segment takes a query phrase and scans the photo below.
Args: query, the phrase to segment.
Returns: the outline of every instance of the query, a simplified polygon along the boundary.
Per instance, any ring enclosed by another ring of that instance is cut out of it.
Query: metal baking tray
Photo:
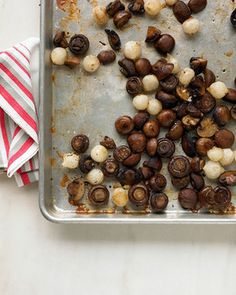
[[[74,9],[69,16],[56,8],[56,1],[50,0],[44,0],[41,4],[41,57],[40,80],[40,96],[41,102],[39,114],[40,128],[40,197],[39,202],[42,213],[49,220],[54,222],[77,223],[236,223],[236,213],[224,215],[215,215],[202,212],[194,214],[180,208],[177,199],[177,192],[169,185],[166,190],[170,200],[167,210],[162,214],[142,214],[138,212],[129,214],[114,211],[111,203],[105,211],[96,212],[91,210],[88,215],[69,204],[65,186],[66,179],[75,176],[74,172],[65,171],[61,166],[61,153],[70,151],[70,140],[76,133],[86,133],[90,138],[92,147],[97,144],[104,135],[112,136],[118,144],[122,143],[122,138],[118,136],[113,126],[116,118],[122,114],[134,114],[134,110],[125,89],[125,80],[119,71],[117,64],[101,67],[97,73],[90,75],[83,72],[80,67],[74,70],[64,67],[54,67],[50,61],[50,54],[52,47],[52,39],[56,30],[60,28],[73,33],[80,32],[88,36],[91,42],[89,53],[96,55],[104,47],[99,41],[107,44],[107,38],[103,30],[95,25],[91,18],[91,11],[95,1],[78,0],[78,10]],[[233,81],[236,74],[233,66],[236,62],[235,43],[235,32],[229,22],[229,17],[235,6],[231,1],[214,0],[216,1],[208,1],[207,9],[195,16],[201,20],[201,32],[195,37],[190,38],[185,36],[180,25],[174,17],[171,9],[164,9],[158,17],[154,19],[146,17],[133,17],[127,27],[119,34],[123,44],[129,40],[142,40],[143,55],[149,58],[153,63],[160,57],[155,50],[146,46],[144,42],[147,26],[154,25],[158,27],[164,32],[172,34],[175,38],[177,44],[173,53],[179,60],[182,67],[187,66],[191,56],[203,56],[208,59],[210,68],[215,72],[218,78],[227,83],[228,87],[233,87]],[[176,155],[181,153],[180,144],[177,144]],[[107,28],[114,28],[111,19]],[[236,204],[236,195],[233,191],[233,203]],[[113,182],[105,184],[112,190]],[[164,167],[163,173],[167,175]],[[105,0],[100,2],[105,5]],[[121,57],[121,53],[117,60]]]

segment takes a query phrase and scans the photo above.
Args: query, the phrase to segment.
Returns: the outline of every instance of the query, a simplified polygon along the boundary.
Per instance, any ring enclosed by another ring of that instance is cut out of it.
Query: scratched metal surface
[[[236,215],[215,215],[202,212],[195,214],[183,210],[178,206],[177,193],[169,182],[165,192],[169,197],[170,201],[165,214],[158,215],[152,214],[122,214],[119,210],[112,214],[81,214],[69,204],[65,186],[66,179],[74,177],[79,171],[72,172],[61,168],[61,154],[71,151],[70,140],[75,134],[84,133],[90,137],[91,147],[99,143],[105,134],[115,139],[117,144],[124,142],[122,138],[118,136],[114,129],[114,121],[119,115],[126,114],[132,115],[135,113],[130,98],[127,94],[125,88],[126,79],[121,75],[117,63],[107,66],[101,66],[97,73],[91,75],[84,72],[81,68],[74,70],[64,67],[52,67],[49,58],[54,32],[58,29],[64,29],[72,34],[80,32],[88,36],[91,44],[88,54],[96,55],[105,47],[98,42],[101,41],[108,44],[104,30],[94,24],[90,17],[92,8],[95,3],[79,0],[78,5],[79,10],[74,12],[69,16],[56,8],[55,1],[45,0],[42,4],[41,80],[40,86],[41,96],[40,119],[40,135],[41,139],[40,154],[40,207],[45,217],[52,221],[59,222],[113,222],[124,223],[128,222],[161,223],[200,223],[204,222],[213,223],[229,223],[236,222]],[[231,0],[224,1],[209,1],[207,8],[196,16],[201,22],[201,31],[197,36],[190,38],[184,35],[181,26],[174,17],[171,9],[165,8],[157,18],[153,19],[146,17],[133,17],[127,28],[119,32],[123,44],[129,40],[137,40],[142,42],[142,55],[154,62],[160,57],[154,49],[147,47],[144,41],[147,27],[149,25],[155,25],[163,32],[172,34],[176,40],[176,47],[173,53],[178,59],[182,67],[188,66],[189,59],[193,56],[203,56],[208,59],[210,68],[216,73],[217,77],[231,87],[236,74],[233,66],[236,62],[235,43],[235,33],[229,22],[229,16],[235,5]],[[183,153],[181,147],[177,142],[176,147],[176,155]],[[105,182],[112,192],[114,181]],[[113,212],[113,207],[111,203],[104,209]],[[162,173],[168,177],[165,161]],[[112,19],[106,28],[113,28]],[[122,52],[117,56],[117,60],[122,56]],[[82,202],[87,204],[86,196]],[[106,0],[97,3],[105,4]],[[233,130],[235,126],[229,126]],[[235,195],[232,200],[235,202]]]

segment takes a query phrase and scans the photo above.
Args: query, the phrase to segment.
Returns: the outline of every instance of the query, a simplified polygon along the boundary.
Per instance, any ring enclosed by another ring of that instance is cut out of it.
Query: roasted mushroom
[[[154,157],[156,155],[157,149],[157,144],[158,146],[157,139],[155,138],[151,138],[147,141],[146,150],[147,154],[151,157]]]
[[[181,138],[184,132],[184,130],[182,122],[178,120],[179,121],[174,122],[174,123],[170,128],[167,134],[166,135],[167,138],[171,140],[177,140]]]
[[[199,191],[205,186],[205,182],[203,176],[199,174],[193,173],[190,174],[190,179],[192,187],[198,191]]]
[[[162,162],[160,158],[158,157],[153,157],[148,160],[144,161],[143,165],[144,167],[148,167],[154,170],[159,171],[161,170],[162,166]]]
[[[203,168],[205,165],[205,160],[200,158],[201,157],[195,157],[191,159],[190,164],[190,165],[192,172],[199,173],[203,170]]]
[[[165,188],[167,184],[167,181],[164,175],[160,174],[161,173],[156,173],[155,175],[151,177],[149,181],[149,185],[152,190],[156,192],[162,192]]]
[[[194,70],[196,75],[198,75],[204,71],[206,69],[208,61],[206,59],[199,57],[192,57],[190,60],[190,67]]]
[[[57,31],[55,35],[53,41],[55,47],[59,47],[66,48],[68,47],[68,42],[66,38],[66,33],[63,31]]]
[[[106,35],[107,33],[108,41],[112,49],[116,51],[120,50],[121,46],[121,43],[119,35],[113,30],[105,29]]]
[[[106,7],[106,11],[109,16],[112,17],[119,11],[124,10],[125,8],[124,4],[119,0],[115,0],[115,1],[109,3]]]
[[[168,204],[169,201],[167,195],[163,193],[159,193],[157,194],[153,194],[150,198],[150,207],[152,211],[152,212],[157,213],[163,212],[166,208]]]
[[[134,124],[132,118],[128,116],[120,116],[115,122],[115,127],[116,129],[119,134],[126,135],[130,133],[133,129],[134,128]]]
[[[200,125],[197,129],[197,134],[201,137],[209,138],[214,136],[218,129],[218,127],[212,119],[208,117],[201,119]]]
[[[168,170],[172,177],[182,178],[188,175],[189,175],[190,171],[190,164],[189,159],[183,156],[175,156],[174,158],[173,156],[169,162],[168,166]]]
[[[116,145],[113,139],[107,136],[103,137],[105,138],[100,142],[100,144],[109,150],[112,150],[116,148]]]
[[[96,185],[91,188],[88,193],[88,198],[90,202],[93,206],[100,207],[106,205],[108,205],[107,204],[109,200],[109,192],[105,185]]]
[[[76,55],[83,55],[88,51],[89,47],[90,44],[88,39],[85,35],[79,34],[75,34],[70,40],[69,44],[69,48],[72,53]]]
[[[182,207],[182,208],[191,210],[195,210],[197,205],[198,200],[198,196],[196,192],[193,189],[189,188],[185,188],[179,192],[178,198],[179,202]]]
[[[146,136],[142,133],[135,132],[128,136],[127,141],[131,149],[134,153],[141,153],[145,150],[147,141]]]
[[[223,172],[220,176],[218,180],[221,185],[228,186],[235,186],[236,184],[236,171],[225,171],[227,172]]]
[[[90,172],[95,166],[95,161],[90,157],[92,156],[86,155],[82,155],[80,159],[79,166],[79,167],[81,171],[81,172],[86,173]]]
[[[175,146],[173,142],[170,139],[166,138],[159,138],[157,142],[157,155],[161,157],[162,158],[169,158],[174,154],[175,150]]]
[[[228,107],[225,105],[219,105],[215,108],[213,116],[216,123],[220,126],[224,126],[230,121],[231,117],[230,111]]]
[[[112,159],[107,159],[102,165],[102,170],[105,176],[109,177],[116,176],[118,174],[119,168],[119,164],[116,160]]]
[[[197,155],[196,146],[196,142],[198,138],[194,131],[189,131],[191,132],[185,132],[182,138],[182,143],[181,141],[183,151],[184,151],[187,156],[192,157],[196,156]]]
[[[188,186],[190,182],[190,178],[188,174],[187,176],[181,178],[171,177],[171,180],[172,184],[175,188],[180,190],[187,187]]]
[[[234,142],[235,138],[234,134],[229,130],[227,129],[220,129],[222,130],[218,130],[215,134],[215,137],[214,137],[216,145],[221,148],[231,148]]]
[[[122,186],[127,185],[133,185],[138,183],[142,180],[142,176],[141,175],[137,169],[120,169],[119,172],[116,177],[117,177],[117,179],[120,183]]]
[[[133,206],[138,209],[143,209],[147,206],[149,198],[149,191],[145,185],[139,184],[137,185],[135,185],[130,188],[128,194],[129,200],[132,206]]]
[[[153,120],[149,120],[144,124],[143,129],[143,131],[146,136],[150,138],[155,137],[157,137],[159,135],[160,129],[160,125],[158,120],[152,119]]]
[[[133,120],[135,127],[135,128],[139,130],[143,128],[144,125],[148,120],[150,116],[146,111],[140,111],[134,116]]]
[[[140,162],[141,158],[141,154],[138,153],[134,153],[132,154],[122,162],[123,165],[127,167],[133,167],[135,166]]]
[[[120,29],[126,25],[132,16],[130,12],[125,10],[120,10],[122,11],[119,11],[114,15],[113,20],[114,25],[119,29]]]
[[[134,62],[131,60],[125,58],[119,61],[118,62],[119,66],[121,67],[120,70],[123,75],[127,77],[130,77],[137,76],[137,72],[136,71]]]
[[[129,11],[135,15],[141,15],[145,13],[144,6],[144,0],[133,0],[129,3],[128,7]]]
[[[165,59],[161,59],[156,62],[156,63],[152,65],[152,70],[153,74],[155,74],[159,81],[160,81],[166,78],[171,74],[172,74],[173,68],[174,70],[174,65],[172,63],[168,63]]]
[[[129,147],[125,145],[123,145],[116,147],[116,148],[113,153],[114,158],[119,162],[121,163],[131,155],[131,151]]]
[[[145,42],[150,43],[154,43],[159,39],[161,35],[161,31],[155,27],[153,26],[148,26]]]
[[[89,145],[89,139],[86,135],[82,134],[78,135],[77,135],[73,137],[71,141],[71,145],[75,152],[76,151],[78,153],[83,153],[88,149]]]
[[[69,183],[67,187],[67,191],[69,195],[69,203],[74,206],[78,206],[85,193],[85,185],[83,180],[79,178],[76,178],[76,179]]]

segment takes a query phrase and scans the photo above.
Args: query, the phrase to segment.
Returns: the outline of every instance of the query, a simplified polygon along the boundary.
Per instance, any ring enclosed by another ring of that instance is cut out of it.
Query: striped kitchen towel
[[[5,51],[0,52],[0,170],[7,173],[8,177],[14,176],[18,186],[23,186],[38,180],[38,148],[39,150],[37,108],[33,94],[31,74],[31,52],[39,43],[38,38],[31,38]]]

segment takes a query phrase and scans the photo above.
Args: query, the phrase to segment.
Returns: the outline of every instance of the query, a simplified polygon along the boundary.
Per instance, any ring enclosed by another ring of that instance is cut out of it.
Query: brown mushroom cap
[[[184,126],[186,129],[190,129],[198,125],[198,124],[200,120],[200,118],[197,118],[190,115],[187,115],[182,118],[182,122]]]
[[[203,118],[200,123],[200,125],[197,129],[197,134],[201,137],[210,138],[208,137],[213,137],[217,131],[218,130],[218,126],[217,125],[211,118],[207,117],[208,118]]]
[[[120,116],[115,122],[115,126],[118,133],[124,135],[128,134],[133,130],[134,126],[134,124],[132,118],[128,116]]]
[[[222,173],[219,178],[218,180],[221,185],[228,186],[236,186],[236,173],[235,169],[234,171],[230,170],[232,171],[227,171]]]
[[[113,176],[117,175],[117,174],[119,170],[119,164],[116,160],[112,159],[107,159],[102,165],[102,170],[105,176]]]
[[[81,134],[74,136],[71,141],[71,145],[74,150],[78,153],[83,153],[88,149],[89,145],[89,139],[86,135],[82,134]]]
[[[67,191],[70,197],[69,198],[69,203],[74,206],[76,206],[80,203],[79,202],[83,197],[85,193],[85,185],[83,180],[79,178],[76,178],[76,179],[69,183],[67,187]]]
[[[231,148],[234,143],[235,137],[235,136],[230,130],[226,129],[220,129],[222,130],[218,130],[215,134],[215,137],[214,137],[216,145],[221,148]]]
[[[189,188],[185,188],[179,192],[178,198],[179,202],[182,207],[182,208],[186,209],[190,209],[191,210],[196,209],[197,202],[198,200],[198,196],[196,192],[193,189]]]
[[[130,203],[136,207],[138,207],[137,208],[146,206],[148,202],[149,198],[149,191],[146,186],[141,184],[139,184],[132,186],[129,190],[128,195]]]
[[[187,100],[189,99],[191,95],[189,90],[183,86],[182,85],[178,85],[176,88],[176,93],[179,98],[185,101],[189,101]]]
[[[113,153],[114,158],[119,162],[123,162],[126,159],[131,155],[131,151],[129,147],[125,145],[123,145],[116,147],[116,148]]]
[[[150,207],[152,211],[152,212],[157,213],[161,212],[166,209],[166,208],[168,204],[169,200],[166,194],[162,193],[156,193],[158,194],[153,194],[150,198]]]
[[[150,178],[149,183],[150,186],[152,190],[156,192],[160,192],[164,190],[167,184],[167,181],[165,176],[159,173],[156,173],[155,175]]]
[[[171,181],[173,186],[176,188],[180,190],[181,189],[185,188],[189,185],[190,181],[190,179],[189,175],[186,176],[181,178],[171,177]]]
[[[168,166],[168,170],[171,175],[175,177],[180,178],[187,176],[190,172],[190,163],[187,157],[181,156],[175,156],[174,158],[173,156],[169,162]]]
[[[158,79],[160,81],[164,79],[169,76],[172,72],[174,68],[174,65],[172,63],[168,63],[165,59],[161,59],[156,62],[156,63],[152,65],[152,71],[156,76]]]
[[[97,206],[97,207],[102,206],[107,204],[109,199],[109,192],[107,188],[103,185],[98,185],[94,186],[90,189],[88,194],[88,198],[92,205]]]
[[[147,140],[145,135],[143,133],[135,132],[128,136],[127,141],[131,149],[134,153],[140,153],[144,151],[146,147]]]

